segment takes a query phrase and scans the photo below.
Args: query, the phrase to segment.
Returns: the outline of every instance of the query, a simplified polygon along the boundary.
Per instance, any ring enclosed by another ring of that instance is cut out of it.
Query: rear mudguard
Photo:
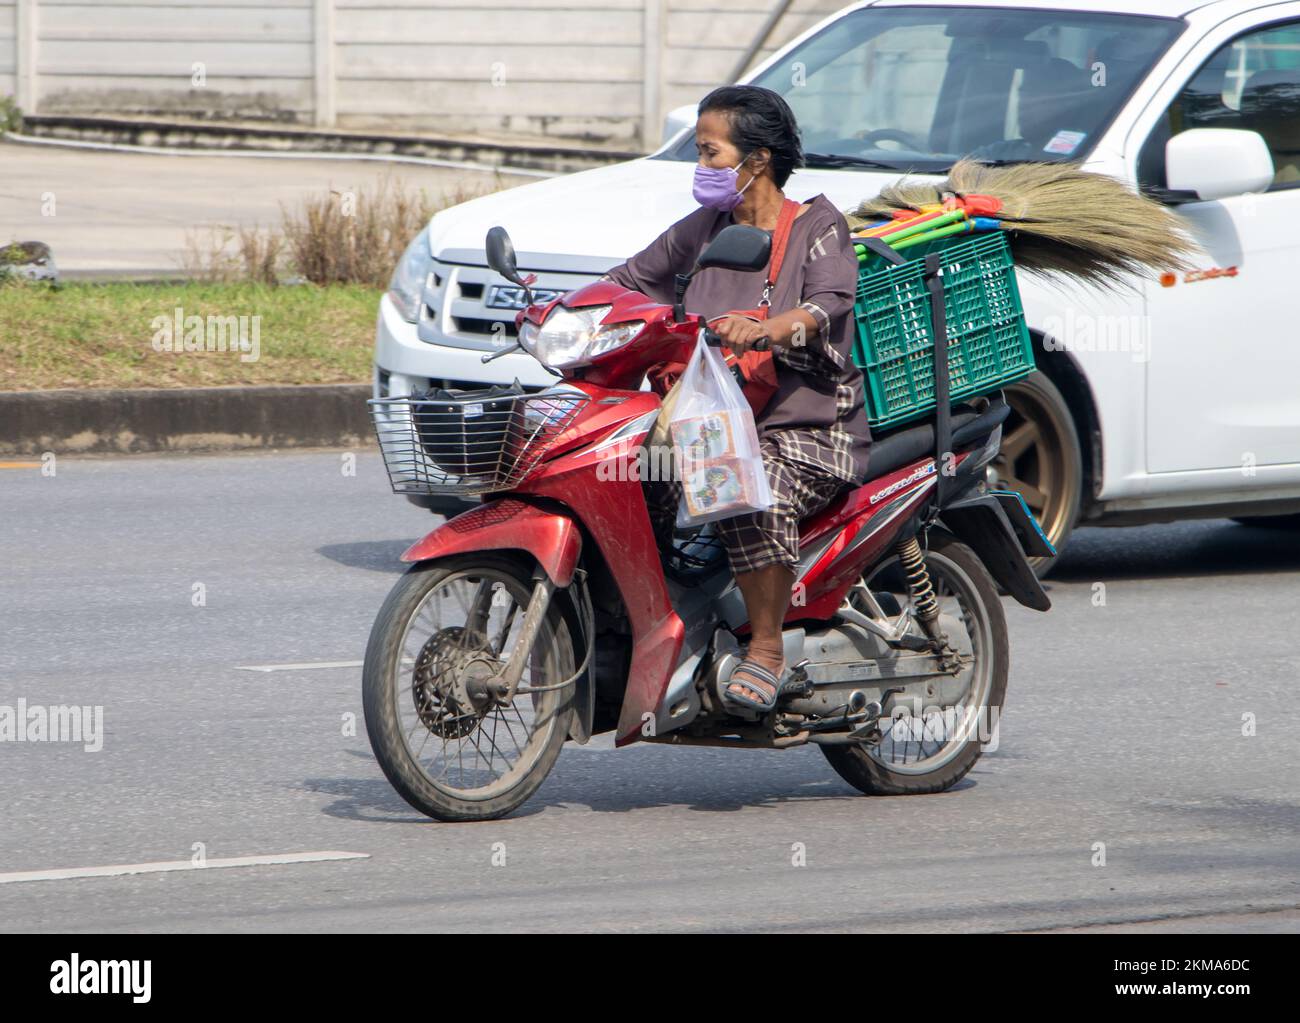
[[[1026,554],[1043,557],[1055,556],[1055,551],[1018,495],[1010,492],[992,492],[961,499],[943,508],[940,517],[945,526],[975,551],[998,584],[1024,606],[1041,611],[1049,610],[1051,602],[1026,559]]]
[[[1047,537],[1021,495],[1013,491],[992,490],[988,492],[990,496],[996,499],[1004,511],[1026,555],[1030,557],[1056,557],[1057,550]]]
[[[403,562],[413,563],[486,550],[517,550],[529,555],[556,586],[556,596],[563,601],[562,609],[576,642],[582,642],[584,625],[568,588],[573,581],[582,546],[582,531],[570,515],[513,498],[505,498],[486,502],[446,521],[413,545],[400,557]],[[590,667],[576,682],[573,703],[576,712],[570,726],[570,737],[583,744],[590,738],[594,708],[594,669]],[[584,651],[574,650],[580,664]]]

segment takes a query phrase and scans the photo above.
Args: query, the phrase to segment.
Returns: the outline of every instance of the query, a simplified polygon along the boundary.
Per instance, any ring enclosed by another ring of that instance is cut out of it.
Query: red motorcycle
[[[1008,638],[997,586],[1031,609],[1051,606],[1025,558],[1055,554],[1019,495],[987,489],[985,468],[997,452],[1008,407],[999,394],[940,409],[936,422],[903,427],[874,436],[868,479],[801,524],[800,558],[784,631],[787,672],[775,710],[745,717],[720,698],[747,632],[744,604],[712,526],[677,533],[669,550],[658,549],[642,484],[661,398],[641,387],[650,368],[683,359],[698,341],[718,343],[701,318],[684,310],[691,274],[678,277],[674,305],[663,305],[607,281],[535,306],[504,229],[493,228],[486,243],[492,269],[526,290],[517,343],[563,379],[548,389],[530,393],[516,387],[375,399],[371,409],[394,490],[411,495],[491,495],[437,527],[402,555],[411,565],[377,614],[364,660],[364,711],[371,744],[386,777],[413,807],[440,821],[486,820],[512,812],[540,787],[565,744],[615,729],[617,746],[645,742],[782,749],[816,743],[841,777],[865,794],[938,793],[962,779],[995,736],[1008,678]],[[759,229],[737,225],[723,229],[701,256],[697,266],[762,271],[768,264],[770,237]]]

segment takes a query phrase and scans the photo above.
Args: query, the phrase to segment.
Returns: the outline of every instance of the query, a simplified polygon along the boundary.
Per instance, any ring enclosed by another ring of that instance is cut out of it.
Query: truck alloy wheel
[[[1082,458],[1078,435],[1064,398],[1054,384],[1040,371],[1005,389],[1006,399],[1012,410],[1003,427],[1003,439],[998,455],[988,466],[989,485],[1020,493],[1059,553],[1065,546],[1078,515],[1082,490]],[[1038,575],[1044,575],[1053,559],[1030,558],[1030,564]]]

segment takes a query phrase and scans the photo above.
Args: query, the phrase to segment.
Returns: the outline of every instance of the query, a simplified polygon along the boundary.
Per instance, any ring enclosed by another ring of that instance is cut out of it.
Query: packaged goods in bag
[[[669,422],[675,461],[684,492],[676,521],[680,528],[768,508],[773,500],[763,466],[752,412],[735,378],[716,349],[699,342],[679,381],[679,393]]]
[[[723,457],[735,452],[734,434],[729,413],[712,413],[678,421],[672,426],[675,446],[679,446],[693,461]]]

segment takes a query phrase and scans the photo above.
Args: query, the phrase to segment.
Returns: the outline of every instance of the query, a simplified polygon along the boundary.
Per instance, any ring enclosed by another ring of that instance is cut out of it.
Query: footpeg
[[[882,706],[879,702],[871,701],[862,709],[867,715],[867,720],[851,731],[848,736],[852,740],[872,742],[878,742],[882,736],[879,726],[880,717],[883,712]]]
[[[737,654],[725,656],[715,667],[715,676],[712,683],[714,694],[729,715],[755,721],[761,716],[760,712],[739,708],[729,703],[725,692],[731,683],[731,674],[743,659]],[[786,669],[778,683],[776,698],[778,706],[785,698],[804,698],[814,695],[815,689],[806,672],[806,666],[811,662],[805,659]]]
[[[813,696],[815,689],[807,675],[806,668],[810,660],[804,659],[789,669],[788,673],[779,690],[779,696],[783,697],[787,696],[800,698]]]

